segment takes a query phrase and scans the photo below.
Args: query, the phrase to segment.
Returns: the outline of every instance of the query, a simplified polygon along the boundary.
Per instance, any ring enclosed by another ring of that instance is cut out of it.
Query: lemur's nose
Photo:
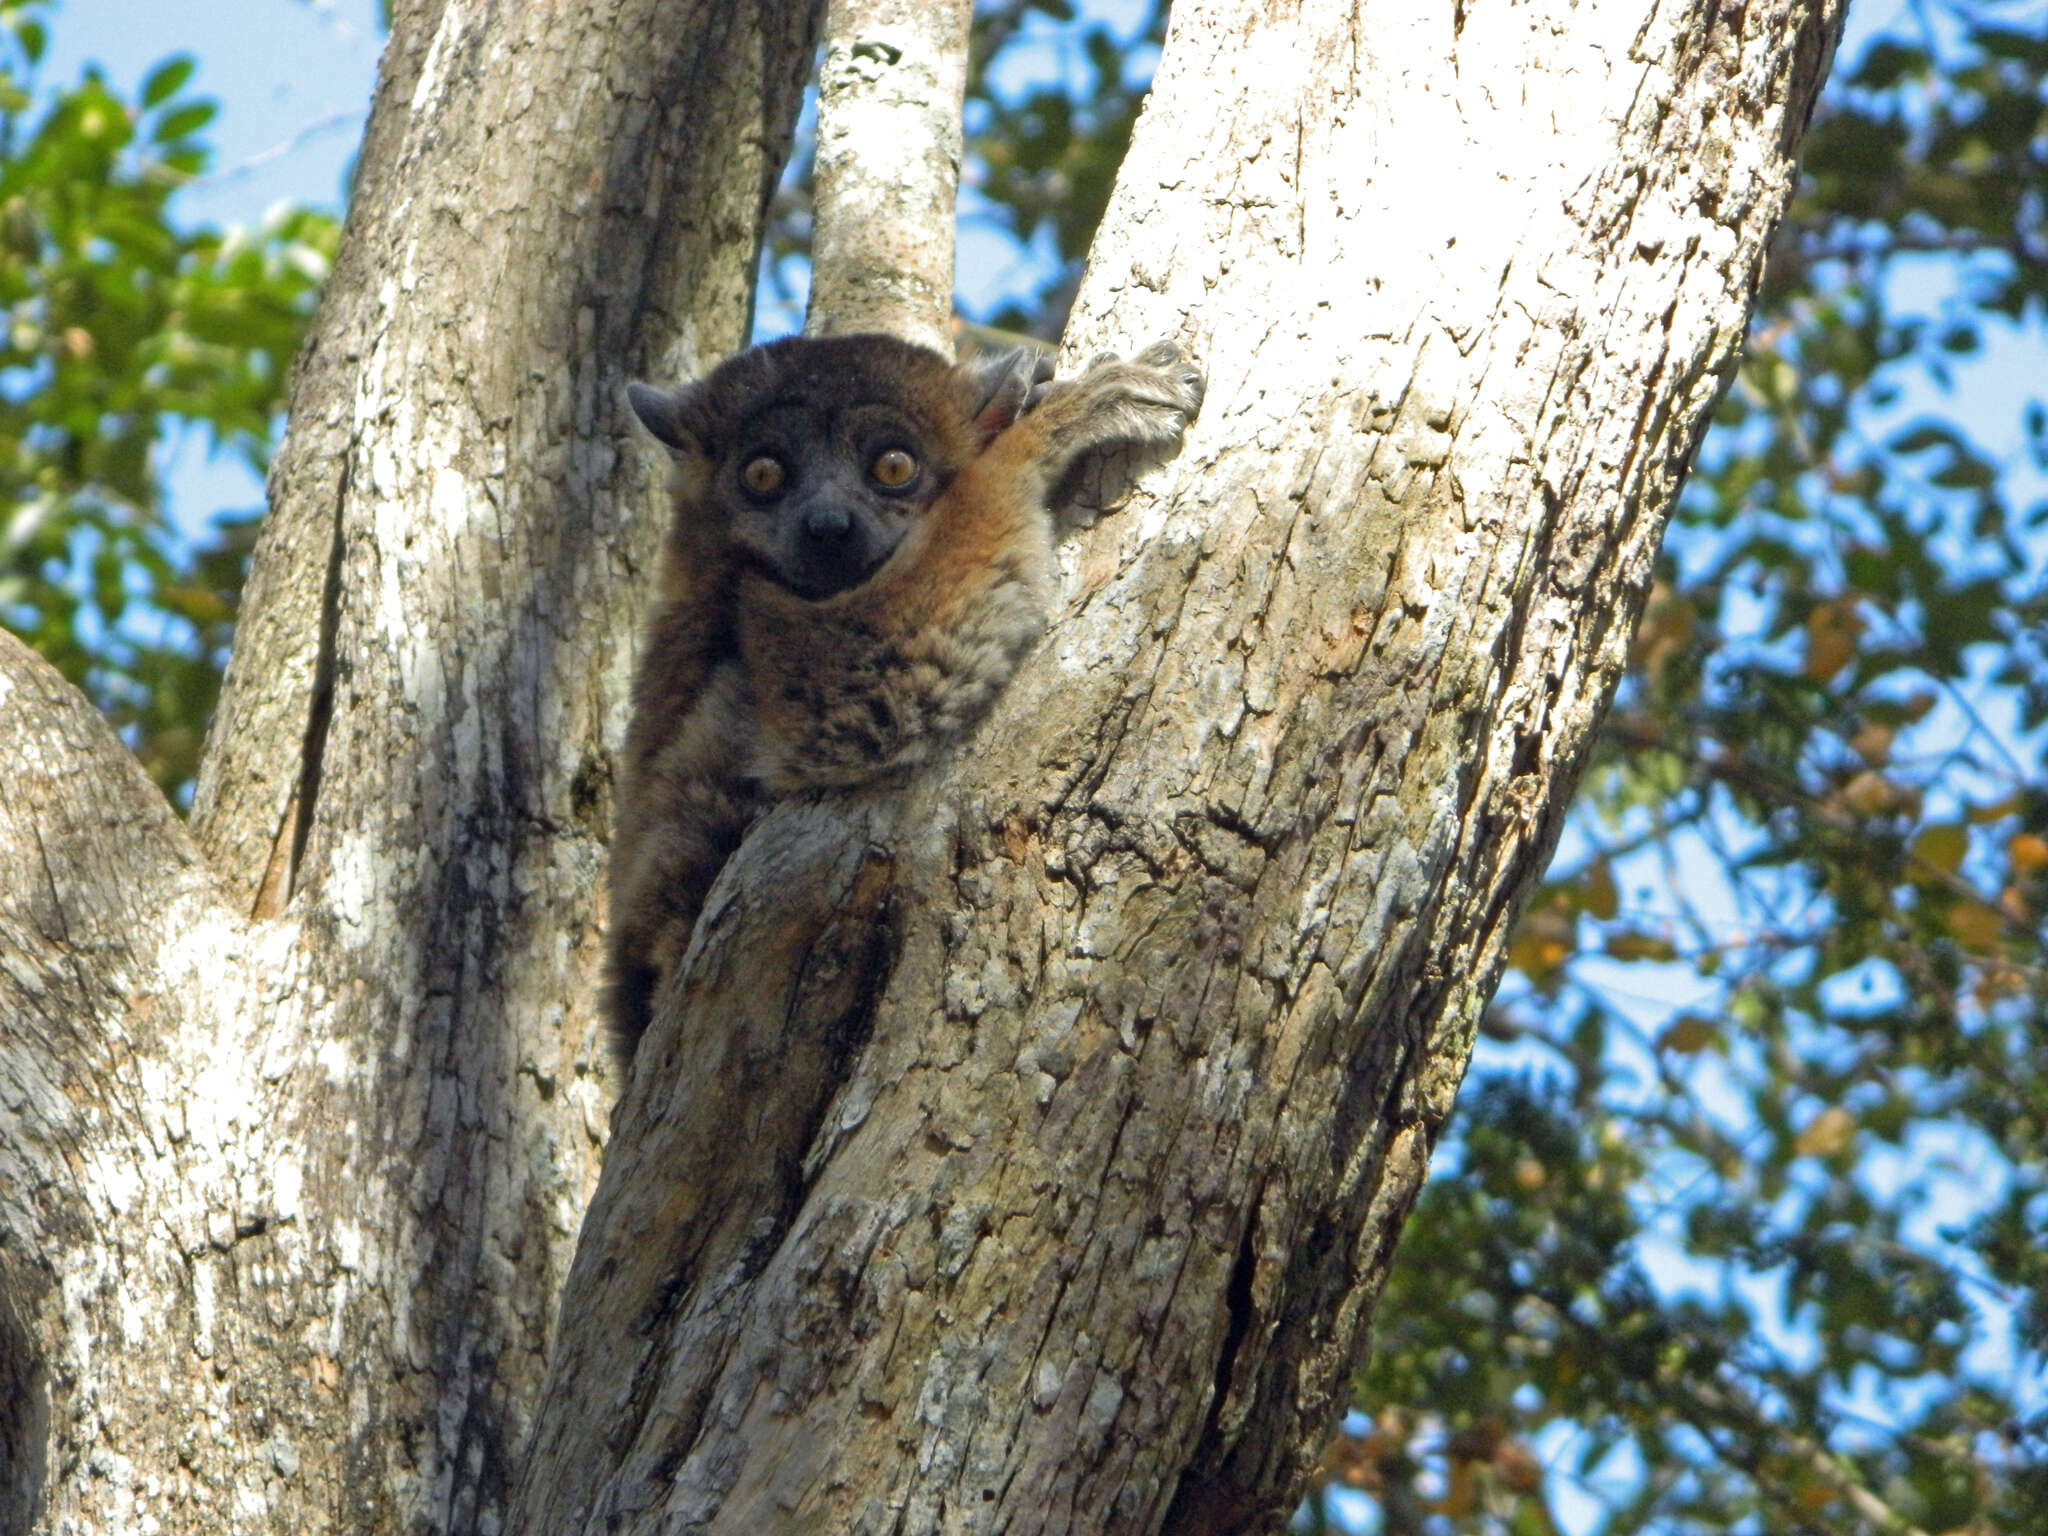
[[[805,513],[802,524],[803,531],[808,538],[822,541],[841,539],[851,530],[852,521],[845,509],[835,504],[821,503],[812,507]]]

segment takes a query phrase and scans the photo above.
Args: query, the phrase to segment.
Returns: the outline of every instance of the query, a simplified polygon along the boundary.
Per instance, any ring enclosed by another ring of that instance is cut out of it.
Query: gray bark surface
[[[1624,653],[1673,493],[1742,335],[1746,310],[1841,17],[1837,4],[1616,4],[1376,13],[1345,4],[1182,0],[1068,337],[1070,357],[1174,335],[1209,371],[1209,400],[1180,460],[1069,550],[1065,618],[966,752],[941,775],[773,811],[726,870],[635,1063],[573,1270],[516,1531],[1222,1532],[1275,1530],[1341,1405],[1395,1241],[1460,1078],[1520,900],[1537,878]]]
[[[627,444],[626,378],[677,373],[744,343],[760,221],[787,149],[818,24],[811,0],[700,4],[621,0],[574,8],[424,1],[397,6],[340,259],[296,376],[289,431],[189,835],[82,701],[10,639],[0,647],[0,1427],[0,1531],[491,1531],[503,1523],[514,1450],[528,1430],[577,1220],[594,1177],[611,1093],[591,1005],[610,766],[664,505],[655,465]]]

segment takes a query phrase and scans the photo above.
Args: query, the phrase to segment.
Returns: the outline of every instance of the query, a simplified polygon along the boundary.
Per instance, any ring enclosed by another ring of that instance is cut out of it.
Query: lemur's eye
[[[786,478],[784,466],[771,455],[759,455],[748,461],[741,470],[740,478],[743,488],[752,495],[765,498],[775,495],[783,488]]]
[[[916,476],[919,462],[907,451],[897,447],[882,452],[872,462],[869,472],[872,479],[883,488],[898,489],[908,485]]]

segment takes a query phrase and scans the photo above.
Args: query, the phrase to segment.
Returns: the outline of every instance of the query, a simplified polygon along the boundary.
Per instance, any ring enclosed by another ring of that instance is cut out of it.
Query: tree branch
[[[107,1374],[88,1344],[122,1302],[116,1290],[86,1283],[86,1275],[118,1269],[105,1249],[150,1156],[151,1130],[176,1110],[148,1101],[143,1077],[161,1061],[180,1012],[162,956],[189,947],[195,928],[224,919],[217,888],[168,804],[90,701],[12,635],[0,631],[0,884],[0,1532],[26,1532],[37,1526],[52,1451],[62,1452]]]
[[[954,273],[953,218],[962,147],[961,121],[971,10],[969,0],[932,4],[911,0],[832,0],[826,19],[825,60],[820,79],[810,299],[805,330],[815,335],[852,331],[884,331],[949,353]]]

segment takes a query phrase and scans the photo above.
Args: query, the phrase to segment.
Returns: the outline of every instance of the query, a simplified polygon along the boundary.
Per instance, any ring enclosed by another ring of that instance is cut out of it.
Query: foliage
[[[1086,256],[1133,132],[1167,16],[1163,0],[1145,5],[1135,27],[1126,33],[1096,18],[1080,21],[1070,0],[1005,0],[976,7],[966,112],[969,141],[962,220],[980,220],[1022,247],[1050,258],[1034,288],[1003,303],[984,319],[999,329],[1059,339]],[[1068,24],[1058,43],[1058,69],[1051,73],[1007,68],[1006,53],[1032,41],[1033,22],[1041,17]]]
[[[277,214],[259,231],[180,230],[169,211],[173,193],[207,166],[203,134],[216,108],[187,90],[196,65],[184,56],[164,61],[126,101],[95,71],[70,88],[48,89],[36,76],[47,43],[47,4],[32,0],[0,8],[0,270],[0,507],[0,616],[105,708],[158,782],[174,792],[189,782],[218,684],[254,525],[253,516],[219,521],[195,544],[165,519],[159,450],[166,430],[189,426],[262,473],[282,406],[282,384],[333,249],[333,221],[298,209]]]

